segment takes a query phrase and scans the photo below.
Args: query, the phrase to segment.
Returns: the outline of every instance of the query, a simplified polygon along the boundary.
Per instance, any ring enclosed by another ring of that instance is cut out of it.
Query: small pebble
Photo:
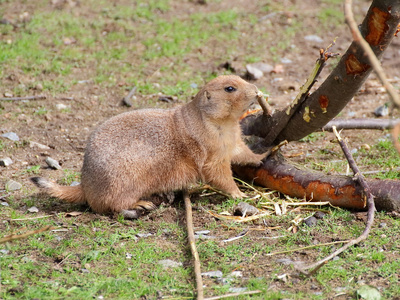
[[[12,141],[18,141],[20,140],[18,135],[16,133],[12,132],[8,132],[1,135],[1,136],[8,139]]]
[[[75,186],[80,185],[80,182],[74,181],[69,185],[71,186]]]
[[[139,233],[135,235],[140,238],[145,238],[153,235],[150,233]]]
[[[379,228],[383,228],[387,227],[387,224],[383,222],[379,224]]]
[[[5,189],[8,191],[13,191],[20,190],[22,188],[22,184],[13,180],[8,180],[10,181],[7,181],[5,185]]]
[[[246,64],[247,75],[251,78],[249,79],[255,80],[259,79],[264,76],[264,73],[262,71],[250,64],[248,64],[247,66]]]
[[[194,234],[197,235],[208,235],[210,232],[210,230],[203,230],[201,231],[195,231]]]
[[[239,216],[250,216],[254,215],[258,213],[258,209],[255,207],[245,202],[241,202],[235,207],[234,211],[234,215]]]
[[[60,170],[58,169],[62,169],[57,160],[54,159],[50,157],[47,157],[45,161],[50,168]]]
[[[209,271],[211,272],[207,272],[201,273],[202,276],[212,278],[222,278],[223,276],[223,275],[222,271]]]
[[[90,273],[90,271],[84,268],[80,270],[83,272],[81,273]]]
[[[37,207],[33,206],[29,208],[28,211],[28,212],[33,213],[38,213],[39,211],[39,209]]]
[[[50,148],[49,146],[45,145],[35,142],[31,141],[29,144],[29,147],[32,148],[37,148],[41,150],[49,150]]]
[[[5,92],[4,95],[4,97],[9,98],[13,97],[13,94],[9,92]]]
[[[190,87],[194,89],[198,88],[198,85],[196,83],[192,83],[191,82]]]
[[[314,217],[318,219],[323,219],[326,215],[324,212],[318,211],[314,213]]]
[[[0,166],[6,167],[12,164],[14,162],[8,157],[4,157],[6,158],[1,158],[0,161]]]
[[[4,206],[8,206],[10,205],[6,202],[0,202],[0,205]]]
[[[389,114],[389,109],[387,104],[384,104],[384,105],[377,107],[374,112],[375,116],[379,117],[386,116]]]
[[[312,227],[317,225],[317,218],[313,216],[309,217],[304,220],[304,222],[307,226]]]
[[[56,108],[59,110],[67,109],[69,107],[67,105],[60,103],[58,104],[56,104]]]

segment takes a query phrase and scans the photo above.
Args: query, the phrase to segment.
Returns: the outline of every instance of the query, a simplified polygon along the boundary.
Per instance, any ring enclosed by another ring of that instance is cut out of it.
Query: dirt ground
[[[70,180],[78,180],[87,138],[91,131],[101,122],[112,116],[133,109],[152,106],[167,108],[189,101],[191,96],[169,95],[165,96],[178,96],[179,100],[169,103],[158,101],[159,95],[136,92],[134,105],[131,109],[120,103],[131,87],[120,74],[114,73],[114,84],[97,83],[93,79],[99,64],[75,66],[62,80],[70,84],[67,90],[58,92],[28,88],[16,96],[45,95],[47,99],[21,102],[0,101],[0,134],[15,132],[21,140],[17,143],[1,137],[4,147],[0,152],[0,156],[9,156],[14,163],[8,167],[0,167],[0,195],[6,195],[4,185],[10,178],[20,182],[24,188],[12,193],[13,208],[23,214],[27,208],[26,199],[35,199],[37,191],[29,181],[32,174],[23,170],[33,166],[40,166],[40,176],[57,180],[66,177],[65,170],[69,170]],[[338,45],[332,50],[344,53],[350,41],[350,35],[343,24],[325,25],[324,29],[315,30],[319,21],[314,16],[321,1],[286,1],[281,5],[295,5],[297,10],[282,10],[271,13],[260,10],[261,4],[257,1],[211,1],[204,5],[191,1],[170,1],[171,11],[162,14],[165,19],[183,16],[196,12],[217,12],[232,6],[242,14],[251,13],[261,20],[268,20],[268,26],[260,20],[253,28],[254,30],[239,34],[240,45],[248,45],[255,41],[254,52],[261,56],[261,60],[274,66],[281,65],[282,72],[264,74],[262,78],[252,82],[270,94],[270,101],[275,109],[284,108],[294,96],[312,68],[319,49],[328,46],[336,36]],[[238,47],[231,56],[221,59],[229,44],[217,44],[218,49],[210,43],[201,48],[201,59],[196,54],[188,54],[184,63],[186,68],[196,71],[197,77],[206,74],[221,74],[228,71],[223,67],[225,62],[234,63],[236,72],[243,76],[246,63],[245,56],[248,46]],[[375,108],[389,101],[375,76],[371,75],[367,83],[340,115],[345,118],[372,117]],[[22,84],[27,85],[33,81],[54,80],[55,74],[39,73],[36,77],[8,64],[3,70],[0,96],[13,91]],[[277,61],[260,52],[262,42],[267,49],[277,45],[277,41],[284,38],[280,29],[298,19],[302,19],[302,28],[290,41],[291,46],[282,53],[277,53]],[[382,63],[389,78],[398,86],[400,78],[400,41],[397,37],[383,56]],[[326,138],[309,143],[292,143],[282,151],[287,156],[303,153],[295,159],[299,162],[304,161],[307,153],[315,155],[334,138],[328,133]],[[183,218],[183,207],[175,203],[172,207],[151,213],[143,219],[152,223],[157,227],[157,222],[176,222]],[[24,10],[33,16],[38,9],[32,1],[18,1],[17,5],[3,4],[3,18],[15,20]],[[355,149],[365,143],[374,144],[388,133],[379,131],[364,133],[349,130],[346,134]],[[57,201],[50,204],[45,200],[34,204],[43,212],[49,213],[76,210],[75,206]],[[98,12],[84,5],[68,7],[73,1],[57,1],[76,15],[84,15],[88,20],[97,18]],[[312,281],[301,285],[297,279],[289,286],[281,282],[274,283],[272,289],[307,292],[316,288]],[[246,271],[254,277],[265,276],[273,273],[275,265],[267,264],[248,264]],[[215,219],[200,210],[194,210],[194,227],[200,228]],[[153,63],[149,62],[141,76],[151,76],[162,66],[170,63],[170,59],[165,58]],[[355,10],[359,22],[369,3],[365,1],[358,1]],[[61,166],[61,170],[49,169],[44,160],[49,156],[57,160]],[[139,55],[131,56],[127,59],[133,68],[142,63]],[[323,41],[319,42],[306,41],[304,37],[312,34],[318,35]],[[270,33],[261,43],[258,39],[264,25]],[[319,242],[332,242],[333,238],[320,235],[313,238]],[[60,9],[48,3],[40,7],[42,11]],[[209,209],[222,200],[217,197],[206,204]],[[300,253],[291,257],[292,260],[304,260],[306,253]],[[85,214],[84,223],[90,223],[90,218],[99,219],[97,215]],[[220,228],[215,234],[219,236],[226,236],[225,228]],[[44,150],[34,146],[32,141],[49,147]],[[332,67],[328,66],[323,72],[320,83]],[[56,104],[64,104],[68,108],[63,110],[57,109]],[[43,113],[37,113],[43,106],[47,110]],[[174,82],[174,72],[168,80]],[[0,42],[8,38],[0,35]],[[282,63],[282,59],[290,60],[290,63]],[[8,201],[7,195],[1,201]],[[382,280],[376,277],[372,282]],[[199,199],[194,195],[193,202]],[[278,241],[271,240],[272,245]],[[109,26],[113,29],[111,20]]]

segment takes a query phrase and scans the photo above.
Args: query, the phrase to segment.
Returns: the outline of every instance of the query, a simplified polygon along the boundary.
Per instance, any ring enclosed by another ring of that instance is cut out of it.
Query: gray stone
[[[379,228],[383,228],[387,227],[387,224],[383,222],[379,224]]]
[[[140,238],[145,238],[153,235],[150,233],[139,233],[135,235]]]
[[[8,206],[10,205],[6,202],[0,202],[0,205],[4,206]]]
[[[385,105],[380,106],[375,109],[374,113],[376,117],[380,117],[387,116],[389,113],[389,108],[387,103],[383,104]]]
[[[18,135],[16,133],[12,132],[8,132],[1,135],[1,136],[10,140],[14,141],[18,141],[20,140]]]
[[[5,189],[8,191],[13,191],[20,190],[22,188],[22,184],[13,180],[8,180],[10,181],[7,181],[5,185]]]
[[[317,218],[313,216],[311,216],[304,220],[304,222],[307,226],[312,227],[317,225]]]
[[[249,64],[245,66],[249,77],[254,80],[260,79],[260,78],[264,76],[264,73],[262,71],[250,64]]]
[[[0,160],[0,166],[6,167],[12,164],[14,162],[10,159],[12,158],[6,157],[2,158]]]
[[[211,272],[207,272],[201,273],[202,276],[212,278],[222,278],[223,276],[223,275],[222,271],[209,271]]]
[[[55,169],[62,169],[57,160],[54,159],[50,157],[47,157],[45,161],[50,168]]]
[[[69,185],[71,186],[75,186],[80,185],[80,182],[74,181]]]
[[[177,262],[169,259],[164,259],[166,260],[161,260],[157,262],[162,265],[165,268],[175,268],[179,267],[183,265],[181,262]]]

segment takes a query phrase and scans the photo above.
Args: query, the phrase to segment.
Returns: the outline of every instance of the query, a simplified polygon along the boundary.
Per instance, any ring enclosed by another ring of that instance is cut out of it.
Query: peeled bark
[[[342,175],[326,175],[320,172],[307,169],[298,165],[290,163],[277,155],[266,160],[262,166],[258,168],[235,166],[233,170],[243,178],[270,189],[278,191],[292,197],[306,199],[310,201],[329,201],[332,205],[345,208],[358,209],[366,209],[366,202],[362,187],[355,181],[351,177]],[[378,210],[393,211],[400,211],[400,181],[392,180],[367,179],[367,183],[374,197],[375,205]]]
[[[249,139],[252,150],[256,152],[264,152],[267,147],[276,145],[280,142],[285,140],[289,142],[300,139],[317,130],[321,129],[345,107],[366,80],[372,70],[369,60],[360,46],[357,42],[353,42],[336,67],[318,89],[310,95],[305,93],[285,109],[269,116],[261,113],[247,116],[242,122],[243,134],[254,137]],[[365,202],[360,187],[355,184],[351,178],[344,176],[330,176],[291,165],[284,161],[269,157],[260,168],[244,167],[233,167],[237,174],[268,188],[296,197],[317,201],[328,201],[337,206],[356,209],[365,209]],[[400,21],[400,0],[374,0],[363,22],[359,27],[362,35],[369,44],[376,56],[380,58],[394,37]],[[375,199],[376,207],[381,210],[394,211],[400,211],[400,182],[393,180],[367,180]]]

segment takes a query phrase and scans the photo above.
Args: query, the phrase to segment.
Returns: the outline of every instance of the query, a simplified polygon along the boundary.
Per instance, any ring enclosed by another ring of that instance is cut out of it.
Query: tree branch
[[[302,272],[309,276],[311,276],[327,262],[347,249],[352,246],[359,243],[367,238],[371,229],[373,224],[375,211],[374,198],[366,181],[364,177],[361,173],[352,156],[352,155],[347,146],[338,133],[335,127],[333,127],[333,130],[337,139],[348,162],[355,175],[355,179],[361,186],[367,199],[368,213],[366,227],[361,235],[355,239],[352,240],[323,259],[315,263],[305,267],[301,268]],[[304,272],[309,269],[313,269],[309,272]]]

